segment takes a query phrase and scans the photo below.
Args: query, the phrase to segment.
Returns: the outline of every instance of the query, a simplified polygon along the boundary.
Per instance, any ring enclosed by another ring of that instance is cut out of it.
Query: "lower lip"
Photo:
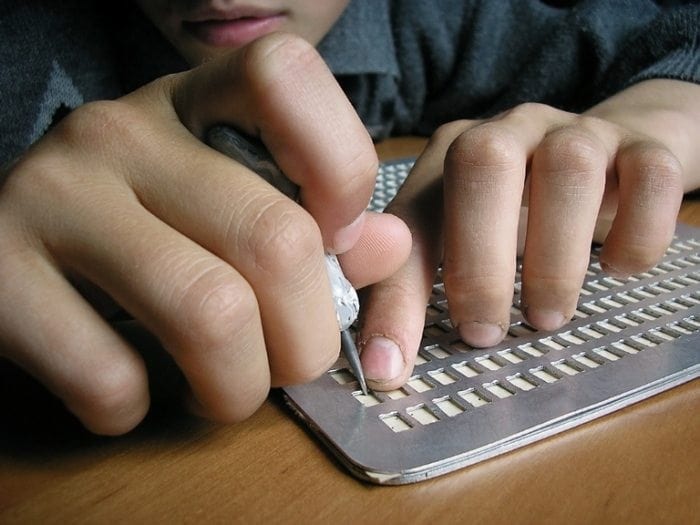
[[[212,20],[200,22],[184,22],[183,26],[187,31],[204,44],[217,47],[238,47],[246,44],[264,35],[275,31],[280,28],[285,19],[285,15],[274,15],[274,16],[255,18],[242,18],[231,20]]]

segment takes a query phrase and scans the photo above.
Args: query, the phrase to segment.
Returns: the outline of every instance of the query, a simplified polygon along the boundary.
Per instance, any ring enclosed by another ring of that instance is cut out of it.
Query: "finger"
[[[616,170],[619,183],[619,198],[618,209],[600,255],[601,265],[605,271],[615,276],[625,276],[646,270],[659,261],[672,240],[683,194],[682,179],[682,169],[678,161],[669,150],[658,144],[646,142],[636,142],[620,149],[616,159]]]
[[[514,110],[494,121],[487,122],[464,132],[452,144],[445,157],[444,187],[445,191],[445,234],[444,281],[452,322],[465,342],[476,347],[492,346],[502,340],[508,328],[513,294],[519,219],[528,160],[532,152],[543,136],[554,117],[552,110],[542,106],[526,106]]]
[[[317,224],[305,210],[265,182],[256,174],[208,148],[185,132],[172,137],[153,164],[126,165],[127,176],[139,200],[150,212],[233,268],[247,282],[254,297],[246,300],[256,303],[264,332],[264,342],[269,355],[269,365],[274,385],[309,381],[322,373],[334,362],[339,350],[339,332],[326,269],[322,241]],[[134,144],[132,154],[138,158],[148,158],[140,149],[149,146]],[[165,129],[154,132],[168,133]]]
[[[185,125],[200,138],[210,126],[224,122],[238,126],[248,133],[260,136],[270,150],[283,172],[301,187],[301,202],[319,224],[326,248],[338,253],[346,251],[358,240],[362,227],[362,213],[370,199],[377,170],[377,157],[370,137],[342,90],[316,50],[301,38],[290,35],[274,34],[263,38],[226,60],[212,61],[187,76],[173,87],[173,98],[176,110]]]
[[[548,134],[533,155],[531,172],[527,237],[523,259],[522,286],[522,309],[529,323],[538,329],[553,330],[559,328],[573,315],[588,263],[593,233],[604,190],[608,159],[608,153],[599,138],[585,127],[580,125],[563,127]]]
[[[358,241],[352,249],[339,257],[346,277],[351,281],[356,288],[361,288],[386,278],[395,273],[408,258],[411,247],[411,234],[406,225],[400,218],[388,213],[381,213],[367,212],[362,234]]]
[[[141,421],[149,408],[149,394],[145,367],[139,355],[122,340],[92,309],[67,282],[59,272],[36,252],[17,243],[10,243],[7,235],[3,235],[0,262],[0,290],[3,300],[0,304],[0,347],[2,354],[22,367],[39,380],[65,404],[89,430],[98,434],[115,435],[129,431]]]
[[[442,255],[442,167],[445,150],[453,137],[464,129],[466,124],[455,124],[441,129],[431,140],[425,150],[417,160],[411,172],[387,210],[401,218],[409,228],[412,238],[411,250],[407,261],[390,277],[370,287],[363,298],[360,328],[358,339],[363,369],[369,385],[377,390],[389,390],[401,386],[410,375],[421,340],[425,318],[425,306],[430,295],[435,274]]]
[[[257,303],[251,287],[232,267],[154,217],[133,198],[124,194],[105,197],[98,191],[88,189],[73,202],[74,214],[80,214],[81,220],[63,224],[52,230],[47,228],[46,242],[61,261],[72,270],[84,276],[104,290],[159,338],[186,376],[196,399],[210,417],[224,421],[238,421],[250,415],[265,399],[269,386],[269,372]],[[119,216],[119,220],[105,220],[105,216]],[[101,207],[93,206],[102,198]]]
[[[168,159],[178,166],[178,156],[170,157],[169,145],[186,157],[179,140],[194,144],[209,156],[213,153],[182,128],[181,132],[158,119],[145,120],[136,107],[122,102],[90,104],[66,117],[55,130],[60,140],[41,144],[52,161],[49,165],[38,156],[22,167],[22,176],[14,178],[19,196],[14,200],[26,203],[26,214],[33,222],[23,227],[41,234],[41,242],[68,272],[83,276],[103,290],[157,335],[185,373],[197,399],[211,417],[228,421],[240,420],[250,415],[265,398],[270,382],[265,346],[255,294],[248,283],[233,267],[179,232],[144,208],[145,201],[134,194],[128,183],[137,180],[156,196],[165,189],[172,190],[172,181],[156,177],[169,169]],[[72,167],[85,160],[61,149],[52,152],[58,143],[72,145],[75,140],[81,140],[81,151],[89,151],[100,160],[109,155],[120,163],[92,162],[90,170],[77,170]],[[186,192],[176,192],[171,212],[182,217],[190,201]],[[114,144],[104,145],[103,135],[108,132],[120,138],[119,143],[129,155],[115,155]],[[37,200],[30,198],[37,187],[45,190],[40,209],[30,210]],[[159,136],[158,149],[147,138]],[[200,213],[207,213],[207,205],[198,202]],[[265,185],[260,178],[249,174],[256,184]],[[276,198],[284,199],[278,192],[273,192]],[[184,164],[191,171],[193,164]]]

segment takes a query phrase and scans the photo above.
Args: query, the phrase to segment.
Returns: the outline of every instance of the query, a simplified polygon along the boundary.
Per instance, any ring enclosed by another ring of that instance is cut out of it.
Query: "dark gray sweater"
[[[508,0],[354,0],[319,48],[375,139],[395,134],[429,134],[437,125],[450,120],[488,116],[528,100],[542,102],[571,111],[581,111],[638,81],[653,78],[669,78],[700,82],[700,5],[697,1],[605,0],[558,1]],[[109,8],[88,0],[34,0],[26,2],[0,0],[0,52],[2,104],[0,126],[0,166],[18,155],[67,112],[89,100],[114,98],[166,73],[186,69],[186,65],[135,7],[119,2]]]

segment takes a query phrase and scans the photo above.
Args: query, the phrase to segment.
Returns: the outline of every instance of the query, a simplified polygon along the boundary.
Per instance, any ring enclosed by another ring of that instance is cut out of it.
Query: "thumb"
[[[339,256],[345,275],[357,289],[380,281],[394,274],[405,262],[410,254],[412,241],[410,230],[403,221],[394,215],[386,213],[377,213],[367,211],[364,218],[364,226],[357,242],[352,249]]]

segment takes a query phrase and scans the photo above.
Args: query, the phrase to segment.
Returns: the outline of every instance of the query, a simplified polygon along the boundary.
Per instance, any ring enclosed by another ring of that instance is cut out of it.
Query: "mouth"
[[[287,15],[283,12],[264,11],[255,9],[239,9],[235,11],[214,11],[200,14],[182,22],[182,26],[185,31],[205,45],[217,47],[240,47],[264,35],[278,30],[287,19]]]

